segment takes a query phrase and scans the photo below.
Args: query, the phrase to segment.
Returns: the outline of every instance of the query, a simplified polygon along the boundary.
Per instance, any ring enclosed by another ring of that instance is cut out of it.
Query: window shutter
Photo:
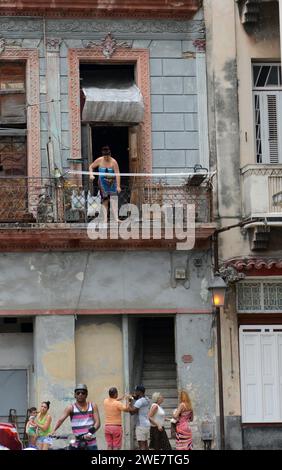
[[[267,94],[267,100],[268,122],[268,130],[269,152],[269,163],[273,164],[277,164],[279,161],[279,153],[278,130],[278,98],[277,94]]]
[[[263,419],[264,422],[271,422],[276,420],[278,415],[277,386],[277,361],[276,338],[274,334],[261,334],[261,361],[262,383],[262,397]]]
[[[242,411],[242,422],[262,422],[262,395],[261,391],[260,350],[260,338],[259,333],[249,333],[244,331],[243,327],[240,328],[240,357],[241,379]]]
[[[282,161],[282,129],[278,124],[282,115],[281,108],[282,110],[282,92],[273,92],[259,91],[254,93],[255,105],[255,114],[256,136],[256,143],[257,163],[270,164],[277,164]]]

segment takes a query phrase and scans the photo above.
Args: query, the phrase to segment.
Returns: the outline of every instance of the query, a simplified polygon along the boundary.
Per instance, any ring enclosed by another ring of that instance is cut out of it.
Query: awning
[[[82,116],[82,121],[87,122],[113,122],[138,123],[143,120],[144,108],[143,98],[139,89],[134,83],[129,86],[116,88],[94,87],[90,87],[86,86],[82,88],[84,95],[85,102],[83,107]]]

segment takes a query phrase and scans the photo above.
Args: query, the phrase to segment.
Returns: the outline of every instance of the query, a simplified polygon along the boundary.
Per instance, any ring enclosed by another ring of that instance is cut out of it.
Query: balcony
[[[266,218],[276,220],[282,219],[282,204],[279,204],[277,196],[282,190],[282,165],[248,165],[241,169],[243,197],[243,212],[244,218]]]
[[[176,238],[166,239],[162,213],[159,221],[160,227],[160,237],[155,240],[152,233],[144,239],[122,239],[119,235],[112,238],[110,233],[111,223],[107,223],[106,234],[103,239],[90,239],[87,230],[91,221],[95,221],[99,212],[95,195],[97,191],[89,181],[84,182],[83,188],[74,178],[28,178],[27,177],[0,177],[0,251],[28,251],[94,249],[118,249],[136,247],[142,249],[151,248],[155,249],[174,248],[176,243]],[[196,247],[205,244],[214,231],[216,226],[212,222],[212,188],[210,178],[204,178],[202,182],[198,176],[177,184],[173,179],[162,180],[141,178],[137,181],[129,180],[127,185],[122,185],[118,200],[119,217],[123,222],[132,216],[132,207],[127,204],[134,204],[135,216],[135,226],[140,227],[146,222],[150,229],[156,222],[151,212],[147,210],[148,205],[169,206],[175,212],[177,206],[185,206],[193,204],[195,208],[195,227]],[[184,230],[188,225],[184,216],[183,221]],[[88,192],[88,186],[93,189]]]

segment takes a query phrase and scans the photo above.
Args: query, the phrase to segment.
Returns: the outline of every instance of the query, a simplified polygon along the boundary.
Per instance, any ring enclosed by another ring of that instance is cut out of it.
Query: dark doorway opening
[[[117,162],[121,173],[129,173],[129,154],[128,131],[128,126],[92,126],[92,143],[93,161],[97,158],[101,156],[101,148],[106,145],[110,147],[112,156]],[[121,184],[122,192],[119,199],[124,202],[128,193],[129,178],[126,176],[121,176]]]

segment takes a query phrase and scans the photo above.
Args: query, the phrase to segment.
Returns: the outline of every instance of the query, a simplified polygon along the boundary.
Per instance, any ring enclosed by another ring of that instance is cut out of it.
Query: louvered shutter
[[[261,376],[261,371],[260,366],[261,362],[260,353],[260,333],[250,333],[246,331],[241,326],[240,331],[240,361],[241,383],[242,411],[242,422],[262,422],[262,399]]]
[[[259,92],[255,92],[255,106],[256,128],[256,135],[257,155],[259,154],[259,150],[261,144],[261,155],[262,159],[261,163],[268,164],[277,164],[282,162],[282,129],[279,125],[282,115],[282,92],[278,91],[269,92],[271,91],[263,91]]]
[[[278,404],[277,387],[278,383],[277,364],[277,336],[274,334],[260,334],[261,350],[261,362],[262,384],[262,397],[263,419],[264,422],[272,422],[277,420],[278,414]]]

